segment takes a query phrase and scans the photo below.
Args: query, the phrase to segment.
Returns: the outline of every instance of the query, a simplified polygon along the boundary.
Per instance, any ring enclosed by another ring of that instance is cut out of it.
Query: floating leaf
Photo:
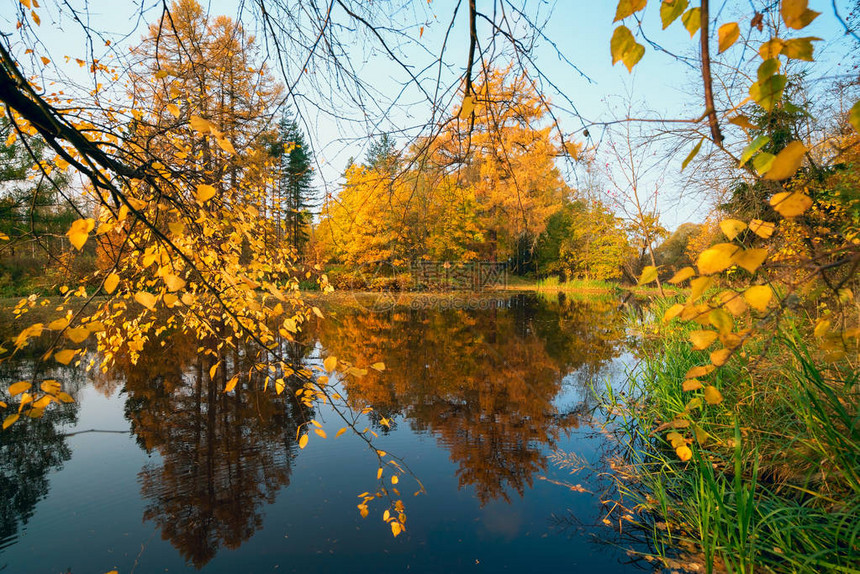
[[[717,388],[712,385],[707,385],[704,390],[704,396],[705,400],[708,404],[715,405],[721,403],[723,400],[723,396]]]
[[[643,285],[651,282],[657,279],[658,275],[658,268],[654,266],[646,266],[643,270],[638,281],[638,285]]]
[[[661,4],[660,11],[662,26],[664,30],[679,17],[681,16],[688,6],[688,0],[664,0]]]
[[[81,250],[88,238],[89,232],[93,230],[95,224],[94,219],[90,218],[85,219],[79,219],[72,223],[71,227],[66,234],[68,237],[70,242],[76,249]]]
[[[54,356],[54,359],[64,365],[68,365],[77,353],[76,350],[69,349],[65,349],[56,353]]]
[[[746,223],[735,219],[727,219],[720,222],[720,228],[729,240],[733,240],[742,232],[747,228]]]
[[[718,30],[718,38],[719,54],[725,51],[729,48],[736,42],[740,35],[740,30],[737,22],[722,24]]]
[[[197,186],[196,193],[196,199],[198,203],[204,203],[210,199],[216,194],[216,190],[213,186],[206,184],[201,184]]]
[[[752,219],[749,224],[749,229],[759,236],[766,239],[770,237],[774,232],[775,228],[775,224],[771,222],[767,222],[757,219]]]
[[[803,214],[812,204],[812,200],[808,195],[797,192],[780,192],[771,197],[770,204],[780,215],[787,218],[796,217]]]
[[[800,167],[807,149],[801,141],[793,141],[786,146],[783,150],[778,153],[770,168],[763,177],[768,180],[783,180],[792,177]]]
[[[723,271],[733,264],[733,257],[740,247],[734,244],[726,243],[719,243],[701,253],[697,259],[697,266],[701,274],[705,275],[709,275]]]

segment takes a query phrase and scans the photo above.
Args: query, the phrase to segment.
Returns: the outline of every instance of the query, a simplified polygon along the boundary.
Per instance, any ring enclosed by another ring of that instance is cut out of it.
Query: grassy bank
[[[701,401],[701,391],[682,391],[682,381],[690,368],[707,362],[707,351],[692,351],[687,336],[688,328],[651,321],[643,325],[644,340],[639,365],[624,393],[607,395],[605,403],[622,438],[623,479],[618,482],[620,500],[638,525],[653,538],[657,552],[674,568],[685,565],[711,572],[860,572],[860,418],[858,414],[858,375],[849,362],[826,365],[808,340],[788,321],[770,338],[746,349],[746,356],[719,369],[713,382],[726,400],[714,406]],[[693,458],[683,463],[667,439],[666,423],[687,412],[694,425],[681,431],[687,435]]]

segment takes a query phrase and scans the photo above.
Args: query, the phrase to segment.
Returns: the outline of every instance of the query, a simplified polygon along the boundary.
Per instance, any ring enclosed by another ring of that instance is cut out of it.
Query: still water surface
[[[199,354],[196,343],[175,333],[149,343],[136,366],[122,356],[108,373],[68,368],[40,375],[62,380],[77,402],[0,433],[0,573],[193,572],[529,572],[549,568],[557,572],[638,572],[601,520],[607,509],[601,505],[599,480],[592,475],[573,475],[553,464],[551,452],[572,452],[599,468],[610,445],[592,415],[595,393],[610,379],[623,380],[626,361],[623,325],[614,301],[545,300],[526,294],[450,305],[432,299],[379,312],[335,306],[291,350],[296,361],[314,365],[331,354],[363,366],[384,361],[387,370],[341,381],[341,391],[355,404],[370,403],[375,410],[361,422],[380,435],[375,446],[402,457],[427,490],[417,497],[415,480],[404,476],[399,484],[407,506],[407,530],[395,539],[381,517],[382,501],[362,520],[356,507],[359,493],[376,490],[377,461],[352,433],[333,439],[342,422],[325,404],[309,410],[296,402],[290,388],[279,397],[247,380],[232,394],[222,394],[223,383],[242,362],[240,355],[211,381],[208,371],[213,358]],[[23,356],[0,365],[0,388],[32,375],[33,361]],[[296,446],[297,426],[311,417],[322,422],[329,439],[313,438],[303,451]],[[581,485],[581,492],[558,483]]]

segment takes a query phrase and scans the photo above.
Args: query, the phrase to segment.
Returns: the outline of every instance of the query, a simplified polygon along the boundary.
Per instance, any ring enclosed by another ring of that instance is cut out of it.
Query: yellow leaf
[[[709,313],[708,317],[710,324],[717,328],[720,333],[726,333],[731,331],[733,327],[733,321],[730,315],[721,309],[714,309]]]
[[[301,437],[298,444],[300,449],[304,449],[307,444],[308,444],[309,438],[307,434],[305,434],[301,436]]]
[[[326,433],[323,429],[317,428],[314,429],[314,430],[316,434],[322,438],[327,438],[327,434]]]
[[[705,400],[708,404],[715,405],[721,403],[723,400],[723,396],[717,388],[712,385],[707,385],[704,390],[704,396]]]
[[[398,484],[399,480],[398,476],[397,475],[393,475],[391,478],[391,483],[394,485]]]
[[[216,194],[216,190],[213,186],[206,184],[201,184],[197,186],[196,195],[196,199],[198,203],[204,203],[210,199]]]
[[[766,285],[757,285],[748,288],[744,293],[744,298],[748,304],[757,310],[762,312],[766,310],[772,298],[773,293],[771,288]]]
[[[696,7],[689,10],[682,15],[682,22],[692,38],[701,26],[701,11],[699,7]]]
[[[390,522],[391,526],[392,533],[395,538],[401,533],[402,527],[400,523],[396,521],[392,521],[391,524]]]
[[[191,127],[196,131],[205,134],[209,134],[213,130],[214,126],[208,121],[196,115],[192,115],[189,120]]]
[[[463,100],[462,106],[458,116],[461,119],[465,119],[469,118],[474,111],[476,102],[474,96],[466,96]]]
[[[64,392],[59,392],[58,394],[57,392],[57,397],[61,402],[68,403],[74,402],[74,399],[68,394]]]
[[[9,415],[4,419],[2,429],[3,427],[3,431],[13,424],[19,419],[19,415],[20,414],[17,413]]]
[[[682,282],[696,275],[695,270],[691,267],[685,267],[674,274],[668,281],[669,283],[673,284],[677,284]]]
[[[636,12],[643,10],[646,6],[648,0],[619,0],[615,16],[613,23],[621,20],[631,15]]]
[[[732,354],[732,350],[723,348],[713,351],[710,355],[711,363],[718,367],[724,365],[728,360]]]
[[[216,373],[220,365],[220,361],[217,361],[209,370],[209,375],[210,379],[214,379]]]
[[[54,355],[54,359],[62,364],[67,365],[73,359],[77,352],[78,351],[70,349],[66,349],[58,352]]]
[[[719,53],[722,53],[732,46],[737,40],[739,38],[740,32],[737,22],[723,24],[718,30],[718,37]]]
[[[32,10],[30,14],[35,24],[38,26],[40,25],[40,18],[36,12]]]
[[[154,75],[156,79],[163,79],[167,77],[168,76],[168,72],[167,71],[162,69],[163,70],[158,70]]]
[[[179,277],[172,274],[168,274],[163,277],[163,280],[169,291],[173,292],[177,291],[181,289],[186,285],[186,281]]]
[[[813,37],[806,37],[802,38],[797,38],[786,41],[782,49],[781,53],[789,58],[807,61],[814,61],[813,53],[814,51],[813,41],[821,41],[821,38]]]
[[[728,310],[732,315],[737,316],[743,314],[746,310],[746,305],[741,295],[732,291],[727,290],[722,292],[718,297],[718,300],[722,307]]]
[[[328,372],[334,371],[337,365],[338,361],[335,356],[330,356],[324,360],[324,369]]]
[[[780,11],[786,25],[790,28],[798,30],[803,28],[810,24],[820,13],[807,8],[808,0],[782,0]]]
[[[113,273],[111,273],[104,281],[103,287],[106,293],[110,294],[114,292],[117,287],[119,283],[119,276]]]
[[[48,329],[53,330],[63,330],[68,326],[69,322],[67,318],[61,318],[51,322],[47,327]]]
[[[169,113],[175,117],[178,118],[180,115],[180,110],[178,106],[175,104],[171,103],[166,106],[166,107]]]
[[[800,167],[807,149],[801,141],[793,141],[777,154],[770,168],[763,177],[767,180],[783,180],[792,177]]]
[[[237,384],[238,380],[238,375],[235,375],[229,380],[225,386],[224,392],[226,393],[234,390]]]
[[[685,309],[684,305],[678,304],[674,304],[666,311],[663,317],[663,322],[667,322],[669,321],[681,313]]]
[[[714,366],[709,364],[701,366],[693,367],[689,369],[685,376],[686,379],[693,379],[705,376],[715,370]]]
[[[794,192],[780,192],[771,197],[770,204],[780,215],[787,218],[796,217],[803,214],[813,203],[810,197],[804,193]]]
[[[699,380],[695,379],[687,379],[682,384],[682,391],[693,391],[702,388],[702,384]]]
[[[89,337],[90,331],[85,327],[77,327],[65,330],[65,336],[75,343],[81,343]]]
[[[31,382],[24,381],[20,381],[22,382],[17,382],[9,386],[8,392],[11,396],[15,396],[29,390],[32,386]]]
[[[371,368],[374,369],[378,371],[384,371],[386,367],[384,363],[382,362],[376,362],[371,365]]]
[[[752,219],[749,224],[749,229],[759,236],[766,239],[770,237],[775,232],[775,224],[771,222],[767,222],[757,219]]]
[[[151,311],[155,311],[155,305],[157,300],[156,296],[150,293],[141,291],[134,294],[134,298],[137,302]]]
[[[90,218],[85,219],[79,219],[72,223],[72,224],[66,235],[68,236],[70,242],[76,249],[81,250],[88,238],[89,232],[93,230],[95,224],[94,219]]]
[[[31,9],[32,9],[31,2],[31,0],[20,0],[21,4],[25,6],[26,8]]]
[[[383,474],[383,468],[381,467],[378,468],[377,476],[377,480],[381,479],[381,478]]]
[[[767,249],[761,248],[752,248],[737,252],[733,258],[733,262],[750,273],[755,273],[767,257],[768,253]]]
[[[742,232],[747,228],[746,223],[735,219],[727,219],[720,222],[720,228],[729,240],[733,240]]]
[[[688,5],[688,0],[664,0],[661,4],[660,11],[662,26],[664,30],[675,20],[683,14]]]
[[[41,59],[42,63],[47,66],[50,62],[51,61],[49,58],[42,56]]]
[[[312,310],[315,315],[320,318],[324,318],[324,316],[323,314],[318,307],[314,306],[313,308],[312,306]]]
[[[769,60],[776,59],[781,52],[785,42],[779,38],[773,38],[761,44],[759,49],[759,53],[762,59],[766,61]]]
[[[610,45],[613,65],[620,60],[624,63],[628,70],[632,72],[632,69],[645,53],[645,47],[637,43],[633,35],[627,27],[622,25],[616,28],[611,39]]]
[[[658,268],[654,266],[646,266],[643,270],[641,275],[638,281],[638,285],[641,285],[649,283],[657,279],[658,275]]]
[[[717,339],[718,333],[710,330],[698,330],[696,331],[692,331],[689,335],[690,340],[692,341],[694,350],[702,350],[708,347]]]
[[[849,111],[849,121],[856,131],[860,133],[860,100],[858,100],[851,108]]]
[[[676,453],[680,460],[686,462],[692,458],[692,451],[688,446],[684,445],[676,448]]]
[[[343,434],[347,431],[347,427],[342,427],[344,428],[339,429],[334,437],[337,438]]]
[[[690,281],[691,290],[691,294],[690,298],[691,302],[695,302],[713,283],[714,279],[708,276],[701,276]]]
[[[225,138],[217,138],[216,142],[221,149],[228,153],[232,154],[236,154],[235,148],[230,141]]]
[[[830,329],[831,321],[826,319],[820,319],[817,323],[814,330],[814,336],[820,338],[826,336]]]
[[[736,252],[740,250],[739,246],[728,243],[720,243],[706,250],[699,255],[697,259],[697,266],[701,274],[708,275],[718,273],[730,267],[733,263],[732,259]]]
[[[748,117],[743,115],[733,116],[728,122],[743,128],[753,130],[758,129],[758,126],[752,123]]]

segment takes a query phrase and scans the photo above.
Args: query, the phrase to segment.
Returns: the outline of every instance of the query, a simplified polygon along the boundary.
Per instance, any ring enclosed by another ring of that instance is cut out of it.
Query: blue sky
[[[581,116],[592,122],[610,119],[609,105],[623,101],[626,93],[648,108],[648,114],[680,118],[696,117],[703,107],[696,96],[700,81],[697,70],[647,44],[645,56],[631,75],[620,63],[612,67],[609,48],[616,2],[601,0],[559,0],[555,3],[538,0],[527,0],[525,8],[546,21],[540,30],[577,69],[562,61],[545,39],[536,51],[536,63],[557,88],[557,93],[547,87],[547,93],[559,107],[558,115],[564,131],[581,137],[582,119],[572,114],[562,94],[571,100]],[[408,77],[407,72],[393,63],[378,48],[369,32],[357,28],[359,41],[348,47],[348,60],[375,91],[368,100],[369,117],[358,109],[341,106],[339,121],[315,108],[312,68],[299,84],[301,114],[319,159],[319,188],[330,193],[335,192],[340,175],[349,157],[364,157],[368,134],[425,124],[430,110],[417,89],[407,88],[392,109],[388,105]],[[404,28],[404,36],[385,35],[412,71],[422,69],[440,49],[456,0],[414,0],[401,5],[376,0],[372,3],[387,25]],[[132,1],[101,0],[89,3],[93,24],[113,39],[113,48],[134,45],[145,31],[145,23],[159,18],[158,2],[150,0],[141,20],[136,17],[140,8]],[[813,77],[828,77],[843,73],[850,45],[829,1],[811,0],[810,7],[824,13],[801,34],[825,38],[817,44]],[[85,42],[78,26],[65,17],[60,17],[51,2],[43,2],[40,36],[51,59],[60,64],[63,56],[85,57]],[[644,11],[641,32],[667,50],[678,55],[694,55],[699,36],[693,41],[678,20],[667,30],[662,30],[656,1]],[[671,175],[681,167],[678,157],[663,182],[666,203],[662,205],[666,226],[673,228],[683,221],[702,219],[708,206],[700,200],[668,201],[681,193]],[[441,69],[442,85],[454,87],[464,70],[466,57],[467,21],[464,1],[448,41],[446,65]],[[739,0],[712,4],[712,11],[719,24],[739,19],[745,35],[754,2]],[[238,7],[244,5],[246,28],[254,32],[253,8],[235,0],[201,0],[210,13],[236,16]],[[18,0],[2,0],[4,8],[0,14],[0,25],[5,33],[14,28]],[[727,52],[727,63],[740,65],[756,56],[753,51],[737,44]],[[422,84],[430,91],[434,85],[436,70],[422,75]],[[448,111],[454,112],[460,97],[450,90]],[[843,17],[849,13],[848,0],[836,2]],[[490,0],[478,0],[478,10],[491,6]],[[108,49],[97,44],[96,56],[104,56]],[[593,141],[597,139],[601,130],[591,129]],[[81,74],[72,64],[69,74]],[[487,28],[478,31],[486,41]],[[397,139],[403,143],[409,138],[402,134]],[[633,29],[635,22],[630,19],[625,23]]]

